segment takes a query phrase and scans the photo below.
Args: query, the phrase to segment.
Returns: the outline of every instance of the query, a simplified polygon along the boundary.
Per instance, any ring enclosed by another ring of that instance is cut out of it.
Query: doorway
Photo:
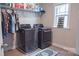
[[[16,30],[18,26],[17,25],[18,20],[19,20],[15,12],[14,11],[14,10],[3,8],[1,8],[1,22],[2,32],[3,44],[5,45],[4,50],[4,56],[6,52],[12,50],[16,48]]]

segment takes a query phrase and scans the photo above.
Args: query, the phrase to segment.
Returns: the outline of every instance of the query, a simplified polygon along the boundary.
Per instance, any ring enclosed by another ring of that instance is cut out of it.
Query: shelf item
[[[0,3],[0,7],[4,6],[11,7],[11,3]]]
[[[16,8],[20,9],[20,8],[24,9],[24,3],[13,3],[12,6],[12,8]]]
[[[13,3],[12,6],[12,8],[24,9],[35,9],[36,4],[32,3]]]
[[[32,4],[31,6],[30,4],[25,4],[25,3],[23,4],[23,3],[20,3],[20,4],[19,3],[13,4],[12,3],[9,3],[9,4],[6,3],[6,4],[0,3],[0,8],[7,8],[7,9],[11,9],[12,10],[12,9],[16,11],[34,12],[33,13],[37,13],[41,15],[45,13],[45,10],[41,7],[39,5]],[[24,6],[24,5],[26,5]],[[7,4],[7,5],[6,4]]]

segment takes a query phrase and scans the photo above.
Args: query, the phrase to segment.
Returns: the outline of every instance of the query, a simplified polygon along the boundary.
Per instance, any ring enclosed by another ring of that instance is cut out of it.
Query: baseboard
[[[73,53],[76,53],[75,48],[65,47],[65,46],[54,43],[53,44],[51,44],[55,46],[63,49],[69,51]]]

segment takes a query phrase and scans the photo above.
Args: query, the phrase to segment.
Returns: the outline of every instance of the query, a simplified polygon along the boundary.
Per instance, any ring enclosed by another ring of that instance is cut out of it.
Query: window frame
[[[62,4],[58,4],[54,5],[54,21],[53,26],[54,28],[58,28],[58,22],[56,18],[58,16],[65,16],[63,17],[67,16],[67,28],[66,26],[65,28],[63,23],[63,28],[61,29],[69,29],[70,16],[70,12],[71,8],[70,9],[70,4],[66,3],[60,3]],[[61,14],[57,15],[56,14],[56,8],[55,10],[56,6],[60,6],[65,4],[68,4],[68,11],[67,12],[69,13],[66,14],[64,14],[62,15],[63,14],[59,15]]]

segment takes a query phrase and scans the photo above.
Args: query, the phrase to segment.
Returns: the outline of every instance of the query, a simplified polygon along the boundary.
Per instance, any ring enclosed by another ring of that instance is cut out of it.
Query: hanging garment
[[[9,16],[7,12],[5,15],[4,13],[4,19],[5,17],[4,23],[5,21],[5,28],[7,34],[9,29],[9,27],[8,29],[9,23]]]
[[[15,25],[13,20],[15,20],[15,18],[12,14],[11,16],[11,13],[6,12],[2,12],[2,31],[3,35],[6,35],[8,33],[14,33],[15,31],[15,27],[14,29]]]
[[[12,15],[12,19],[13,23],[12,21],[13,25],[12,32],[14,32],[18,30],[19,28],[19,17],[18,16],[14,11],[13,9],[11,15]]]
[[[15,31],[15,17],[16,16],[12,15],[12,30],[11,30],[13,34]]]
[[[9,25],[9,18],[10,20],[8,13],[5,12],[4,14],[2,11],[2,29],[3,33],[2,31],[3,35],[6,35],[8,33],[9,27],[8,29]]]
[[[1,13],[2,17],[2,34],[3,36],[6,35],[5,26],[4,17],[3,13]]]
[[[15,31],[14,27],[15,27],[14,19],[15,21],[15,19],[13,15],[9,14],[10,19],[9,20],[9,33],[14,33]]]

